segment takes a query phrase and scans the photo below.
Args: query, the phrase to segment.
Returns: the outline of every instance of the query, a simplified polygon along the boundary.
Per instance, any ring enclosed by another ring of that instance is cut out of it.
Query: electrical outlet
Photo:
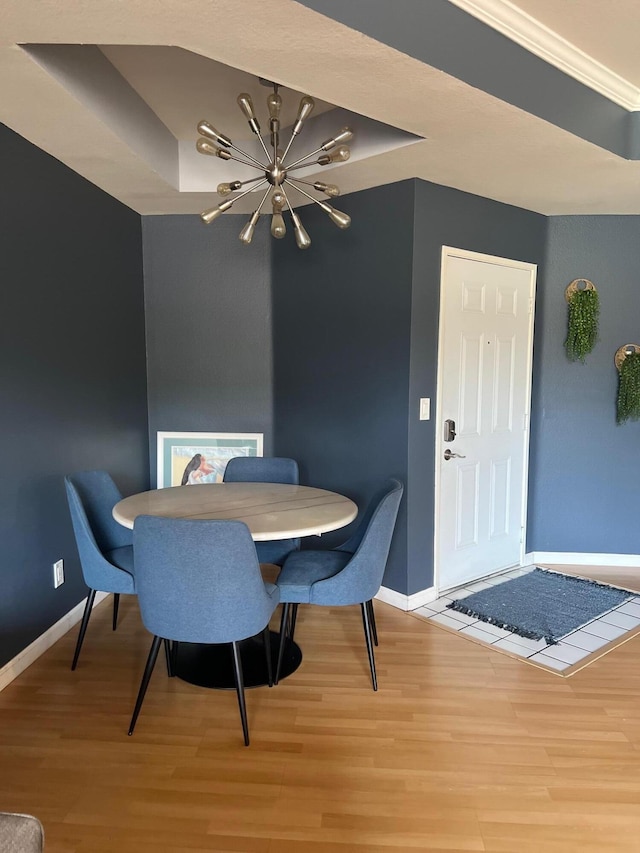
[[[64,582],[64,566],[63,559],[60,559],[53,564],[54,589],[60,587]]]

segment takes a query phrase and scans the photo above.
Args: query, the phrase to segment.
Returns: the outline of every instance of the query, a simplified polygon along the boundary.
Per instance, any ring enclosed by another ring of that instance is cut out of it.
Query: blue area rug
[[[503,628],[523,637],[546,641],[551,644],[557,643],[560,638],[634,596],[632,592],[593,581],[535,568],[530,572],[451,602],[449,608]]]

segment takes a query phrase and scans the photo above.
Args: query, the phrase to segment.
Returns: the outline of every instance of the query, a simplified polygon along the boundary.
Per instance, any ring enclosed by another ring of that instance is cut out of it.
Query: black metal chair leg
[[[376,625],[373,598],[366,602],[368,611],[369,619],[373,640],[375,646],[379,646],[378,640],[377,629]]]
[[[278,684],[287,636],[287,630],[290,607],[290,603],[284,603],[282,606],[282,611],[280,629],[280,637],[275,678],[275,684]]]
[[[361,603],[361,607],[364,630],[371,673],[373,687],[373,691],[377,691],[377,680],[371,631],[368,610],[365,603]]]
[[[118,614],[120,599],[120,593],[114,593],[113,602],[113,621],[112,630],[115,631],[117,627]]]
[[[79,656],[88,624],[97,590],[91,589],[87,598],[84,610],[71,668],[73,672],[76,668]]]
[[[143,703],[151,675],[155,666],[162,638],[158,636],[154,636],[141,682],[134,710],[130,724],[128,735],[132,735]]]
[[[164,639],[164,646],[168,677],[173,677],[175,673],[174,670],[174,652],[173,645],[170,640]]]
[[[293,641],[294,637],[295,630],[298,610],[299,604],[294,602],[291,607],[290,628],[289,635],[289,639]]]
[[[271,640],[269,626],[268,623],[263,632],[263,639],[266,658],[268,682],[269,687],[273,687],[273,671],[271,653]]]
[[[245,746],[249,746],[249,735],[245,700],[243,675],[239,648],[238,643],[234,641],[232,646],[237,695],[244,737]]]

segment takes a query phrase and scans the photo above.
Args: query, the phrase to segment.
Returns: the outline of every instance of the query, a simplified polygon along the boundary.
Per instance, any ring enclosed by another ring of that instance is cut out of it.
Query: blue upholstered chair
[[[283,604],[281,624],[281,637],[276,674],[276,684],[279,677],[285,638],[290,624],[290,610],[293,605],[308,603],[329,606],[360,604],[371,673],[373,689],[377,691],[377,684],[370,613],[370,603],[381,586],[404,485],[391,478],[375,503],[365,514],[366,527],[360,532],[360,528],[348,543],[355,544],[355,550],[306,550],[292,553],[286,560],[276,581]]]
[[[231,458],[227,464],[224,475],[224,482],[258,482],[277,483],[299,485],[299,474],[297,462],[292,459],[281,457],[248,457],[240,456]],[[259,562],[274,564],[281,567],[288,554],[300,548],[300,538],[291,539],[257,542],[256,546]]]
[[[279,602],[278,588],[262,580],[255,547],[248,528],[243,522],[228,520],[197,520],[139,516],[134,523],[134,549],[136,565],[136,584],[143,624],[154,636],[129,729],[129,736],[133,733],[162,640],[166,641],[206,644],[231,644],[234,664],[236,687],[245,745],[249,746],[249,739],[239,641],[263,633],[269,685],[272,685],[269,621]]]
[[[80,472],[65,477],[65,484],[70,513],[84,579],[90,591],[85,607],[71,669],[75,670],[89,621],[96,593],[100,591],[114,593],[113,630],[116,630],[120,593],[134,594],[132,532],[115,521],[112,515],[112,508],[123,497],[107,471],[95,470]]]

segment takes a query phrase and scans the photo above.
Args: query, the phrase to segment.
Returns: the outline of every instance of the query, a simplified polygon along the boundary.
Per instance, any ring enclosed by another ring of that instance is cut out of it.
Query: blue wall
[[[264,432],[264,453],[272,454],[273,435],[270,249],[272,241],[264,218],[249,248],[237,239],[244,218],[229,215],[206,227],[197,216],[144,216],[143,225],[149,402],[150,464],[154,484],[156,467],[156,431]]]
[[[528,539],[528,550],[640,554],[638,483],[640,475],[640,422],[616,425],[617,371],[613,362],[616,349],[626,343],[640,343],[640,216],[579,216],[550,218],[546,277],[539,287],[534,382]],[[599,342],[583,364],[569,362],[564,352],[567,324],[566,286],[578,276],[592,280],[599,290],[601,309]]]
[[[363,508],[384,479],[394,475],[406,484],[409,470],[407,453],[414,183],[409,181],[358,193],[339,199],[335,206],[353,217],[351,229],[340,232],[316,206],[306,207],[300,213],[313,241],[309,250],[298,250],[291,234],[273,246],[275,436],[277,453],[299,460],[302,482],[348,494]],[[384,583],[400,591],[406,587],[407,537],[406,500],[402,504]],[[347,530],[322,537],[323,544],[346,538]]]
[[[545,251],[546,221],[543,216],[422,181],[408,181],[357,193],[340,200],[340,207],[352,215],[354,223],[347,233],[335,232],[322,212],[304,208],[304,218],[316,242],[304,253],[284,242],[273,248],[275,427],[277,453],[298,458],[308,482],[347,493],[362,506],[384,477],[395,474],[407,484],[384,585],[408,595],[433,585],[434,457],[436,380],[441,252],[442,244],[542,264]],[[430,421],[418,420],[419,397],[431,397],[433,416]]]
[[[433,582],[434,493],[437,359],[439,302],[442,245],[538,264],[538,280],[543,278],[547,219],[543,216],[508,205],[423,181],[416,181],[414,232],[412,330],[409,453],[410,481],[409,500],[408,594],[430,587]],[[420,397],[430,397],[432,401],[432,420],[418,421],[418,402]],[[538,363],[534,345],[534,372]]]
[[[0,124],[0,212],[2,300],[0,347],[0,398],[3,402],[0,423],[0,542],[0,667],[66,614],[86,595],[66,503],[62,476],[77,469],[108,468],[125,493],[148,487],[148,463],[144,314],[140,217]],[[54,591],[52,563],[61,557],[65,560],[66,583]]]
[[[396,0],[392,3],[373,3],[368,0],[301,0],[302,4],[378,41],[528,112],[614,153],[630,159],[640,159],[640,117],[554,67],[448,0]]]

